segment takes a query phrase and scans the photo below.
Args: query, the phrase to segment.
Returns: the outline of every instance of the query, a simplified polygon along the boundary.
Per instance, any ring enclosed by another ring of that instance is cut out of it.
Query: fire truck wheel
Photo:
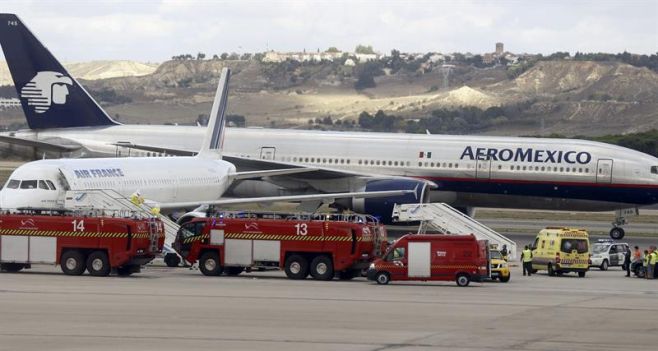
[[[3,271],[10,273],[14,273],[18,272],[24,268],[24,265],[15,263],[5,263],[0,265],[0,270]]]
[[[240,274],[244,271],[244,268],[242,267],[226,267],[224,270],[225,274],[229,276],[236,276]]]
[[[554,276],[556,275],[556,271],[553,268],[552,264],[550,262],[547,267],[548,275],[550,276]]]
[[[111,268],[107,254],[103,251],[93,251],[89,256],[86,263],[87,269],[91,276],[107,276],[111,273]]]
[[[141,266],[137,265],[128,265],[117,268],[117,275],[124,277],[130,276],[134,273],[136,273],[140,272],[141,268]]]
[[[305,279],[308,274],[309,269],[308,265],[308,261],[303,256],[294,254],[288,257],[285,262],[285,272],[288,278],[298,280]]]
[[[168,267],[178,267],[181,262],[181,260],[176,254],[172,253],[167,253],[164,258],[164,261]]]
[[[390,275],[386,272],[378,272],[375,277],[377,284],[381,285],[385,285],[389,283],[390,281]]]
[[[511,278],[511,274],[510,274],[506,276],[501,276],[500,279],[501,282],[505,283],[509,282],[510,278]]]
[[[458,274],[456,280],[457,285],[461,287],[465,287],[469,285],[470,281],[470,278],[468,274],[462,273],[460,274]]]
[[[85,259],[84,255],[80,252],[76,250],[70,250],[63,253],[60,260],[60,265],[63,272],[68,275],[80,275],[84,272],[86,267],[85,263]]]
[[[199,268],[202,273],[207,276],[217,276],[222,274],[222,268],[220,264],[220,260],[218,252],[208,251],[201,255],[199,262]]]
[[[359,271],[357,271],[349,269],[347,270],[346,270],[338,272],[337,276],[339,280],[351,280],[356,277],[357,274],[361,272]]]
[[[319,280],[332,280],[334,275],[333,263],[330,257],[323,255],[319,255],[312,260],[310,270],[312,275],[314,279]]]

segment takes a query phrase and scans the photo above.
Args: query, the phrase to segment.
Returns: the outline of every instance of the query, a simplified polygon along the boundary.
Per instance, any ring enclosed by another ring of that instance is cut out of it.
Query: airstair
[[[429,229],[436,231],[443,234],[473,234],[479,239],[487,240],[499,249],[506,245],[510,259],[515,259],[517,251],[516,243],[512,240],[506,237],[459,211],[447,204],[443,203],[425,203],[423,204],[407,204],[395,205],[393,210],[392,217],[394,222],[412,222],[421,221],[418,233],[424,233]]]
[[[105,189],[96,189],[94,190],[66,191],[64,207],[67,209],[76,210],[82,210],[86,209],[103,211],[105,215],[113,215],[127,217],[134,215],[153,216],[151,207],[146,204],[136,205],[124,196],[113,190]],[[171,246],[175,240],[177,233],[179,229],[179,225],[167,217],[157,214],[163,224],[165,229],[165,242],[164,249],[165,253],[171,252],[175,252]]]

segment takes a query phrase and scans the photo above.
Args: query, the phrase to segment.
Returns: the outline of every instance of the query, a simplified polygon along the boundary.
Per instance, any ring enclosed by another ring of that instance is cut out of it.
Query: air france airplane
[[[639,207],[658,203],[658,158],[622,147],[583,140],[476,136],[422,135],[388,133],[334,132],[242,128],[227,128],[223,157],[242,171],[305,167],[317,168],[309,172],[271,177],[266,180],[245,180],[228,190],[230,195],[237,196],[295,195],[311,192],[375,191],[384,190],[417,190],[410,198],[342,199],[336,205],[389,218],[392,204],[419,201],[446,202],[467,212],[476,207],[596,211],[616,210],[617,214],[610,234],[615,239],[623,238],[626,216],[636,214]],[[63,153],[78,152],[86,155],[117,156],[190,155],[198,150],[204,129],[199,127],[122,125],[112,120],[14,15],[0,15],[0,38],[30,129],[0,136],[0,141]],[[48,78],[61,94],[67,92],[66,99],[61,96],[34,100],[33,83],[43,71],[58,72]]]
[[[40,160],[27,163],[17,168],[10,176],[4,188],[0,193],[0,206],[4,209],[28,208],[63,209],[66,190],[112,189],[127,197],[138,189],[145,198],[157,202],[162,209],[187,208],[205,204],[214,205],[254,202],[297,201],[312,201],[345,197],[368,197],[405,195],[403,191],[386,191],[382,192],[335,194],[327,195],[323,194],[280,197],[265,197],[245,199],[220,199],[225,192],[236,180],[286,175],[314,170],[310,168],[291,168],[276,170],[237,172],[234,165],[221,159],[221,146],[223,137],[230,71],[224,67],[211,111],[211,118],[198,155],[178,157],[141,157],[121,158]]]

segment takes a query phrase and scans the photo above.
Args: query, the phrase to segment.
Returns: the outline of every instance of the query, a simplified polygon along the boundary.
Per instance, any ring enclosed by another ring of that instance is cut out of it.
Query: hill
[[[474,120],[465,124],[460,121],[460,129],[443,128],[441,132],[477,133],[507,135],[545,135],[556,133],[567,135],[594,135],[628,133],[658,128],[658,74],[652,70],[619,62],[548,60],[534,62],[518,75],[511,74],[510,66],[477,67],[473,65],[456,63],[448,68],[441,65],[404,65],[393,68],[386,62],[363,64],[351,67],[334,62],[301,63],[297,62],[265,63],[253,60],[175,60],[164,62],[156,68],[123,61],[70,66],[74,76],[86,79],[83,84],[92,92],[109,91],[130,103],[107,106],[108,112],[128,123],[193,123],[199,115],[208,113],[221,69],[226,66],[232,69],[230,114],[245,115],[248,125],[291,127],[329,127],[308,122],[329,117],[333,121],[347,122],[330,128],[351,128],[361,112],[373,114],[379,110],[404,119],[416,120],[446,114],[435,111],[473,109]],[[374,86],[356,90],[355,84],[367,65],[372,66]]]

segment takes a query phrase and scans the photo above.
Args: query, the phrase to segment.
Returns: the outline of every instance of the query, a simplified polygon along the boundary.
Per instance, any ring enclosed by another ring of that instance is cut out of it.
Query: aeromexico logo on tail
[[[49,110],[52,104],[65,104],[69,93],[68,86],[74,84],[71,78],[61,73],[52,71],[41,71],[36,74],[34,78],[21,89],[21,97],[27,100],[28,106],[32,107],[36,113],[43,113]]]

